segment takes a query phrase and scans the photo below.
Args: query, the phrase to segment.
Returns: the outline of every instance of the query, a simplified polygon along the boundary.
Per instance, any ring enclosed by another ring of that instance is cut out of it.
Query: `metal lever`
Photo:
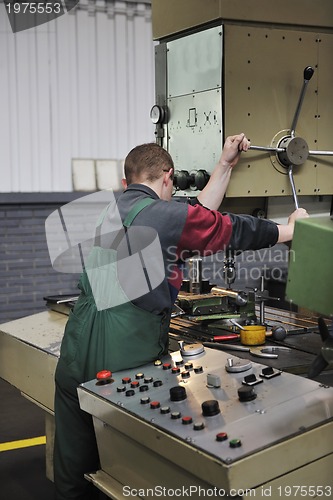
[[[296,109],[294,117],[292,122],[290,134],[292,138],[295,137],[295,131],[297,123],[301,109],[305,94],[308,82],[309,82],[312,77],[314,73],[314,69],[310,66],[309,66],[304,69],[304,79],[298,103]]]
[[[293,175],[293,165],[290,165],[288,169],[288,173],[289,179],[291,186],[296,211],[299,207],[298,199],[297,197],[295,185]]]

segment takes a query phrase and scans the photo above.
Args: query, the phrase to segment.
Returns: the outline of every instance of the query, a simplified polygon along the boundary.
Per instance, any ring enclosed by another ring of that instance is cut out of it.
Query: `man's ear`
[[[121,181],[123,188],[123,189],[127,189],[128,185],[127,186],[127,182],[125,178],[122,178]]]

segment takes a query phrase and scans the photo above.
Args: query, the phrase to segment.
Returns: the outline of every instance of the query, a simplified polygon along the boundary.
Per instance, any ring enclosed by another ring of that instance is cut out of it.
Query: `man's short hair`
[[[155,143],[147,143],[134,147],[128,154],[125,160],[124,167],[124,171],[127,185],[146,181],[153,182],[161,177],[163,171],[166,171],[175,166],[169,153],[162,147]]]

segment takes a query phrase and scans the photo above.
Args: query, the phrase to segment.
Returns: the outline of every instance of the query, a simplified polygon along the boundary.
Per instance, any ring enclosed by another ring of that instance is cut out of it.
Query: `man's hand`
[[[241,151],[247,151],[250,146],[250,141],[246,137],[244,133],[236,135],[227,137],[225,141],[223,149],[219,163],[226,166],[233,167],[236,165],[240,157]]]
[[[310,216],[304,208],[299,208],[293,212],[289,217],[288,219],[288,223],[285,225],[278,225],[278,229],[279,233],[278,242],[281,243],[285,243],[292,240],[294,231],[295,221],[298,219],[307,218]]]
[[[307,218],[310,216],[304,208],[299,208],[293,212],[289,217],[288,220],[288,224],[295,224],[296,219]]]

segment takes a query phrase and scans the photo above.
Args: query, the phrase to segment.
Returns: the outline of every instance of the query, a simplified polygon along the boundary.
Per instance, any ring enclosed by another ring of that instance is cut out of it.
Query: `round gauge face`
[[[160,106],[156,105],[154,105],[151,109],[150,114],[151,121],[155,124],[160,123],[163,121],[163,114],[164,116],[163,110]]]

